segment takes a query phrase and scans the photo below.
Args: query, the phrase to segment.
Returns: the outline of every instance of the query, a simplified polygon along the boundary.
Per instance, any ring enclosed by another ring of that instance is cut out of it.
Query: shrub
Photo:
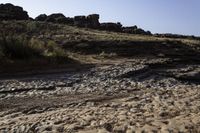
[[[49,56],[47,57],[52,56],[57,58],[62,57],[66,57],[67,56],[64,50],[57,45],[59,44],[56,44],[53,40],[52,42],[51,40],[47,42],[47,45],[45,49],[46,49],[46,53],[45,51],[46,56]]]
[[[2,57],[5,56],[6,58],[17,59],[29,59],[35,57],[37,57],[41,56],[41,52],[36,49],[32,47],[31,46],[29,42],[28,38],[24,37],[19,37],[9,36],[7,37],[1,38],[0,41],[0,46]]]

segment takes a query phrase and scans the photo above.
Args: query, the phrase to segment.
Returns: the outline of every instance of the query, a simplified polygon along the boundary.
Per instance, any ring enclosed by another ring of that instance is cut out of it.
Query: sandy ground
[[[166,133],[179,132],[187,133],[188,132],[196,133],[200,132],[200,101],[199,68],[199,64],[182,64],[174,60],[162,59],[139,59],[135,60],[129,60],[112,63],[105,63],[82,73],[64,73],[55,75],[45,75],[8,79],[2,79],[0,82],[0,132],[5,133],[25,133],[46,132],[51,133],[64,132],[75,133],[73,132],[88,133],[107,133],[111,132],[115,133],[166,132]]]

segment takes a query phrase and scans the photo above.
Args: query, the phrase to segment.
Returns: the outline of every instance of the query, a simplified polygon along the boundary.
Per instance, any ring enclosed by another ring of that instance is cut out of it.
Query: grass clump
[[[39,51],[30,45],[29,40],[25,37],[12,37],[8,36],[10,37],[2,38],[0,40],[1,58],[16,59],[30,59],[32,58],[41,56],[41,55],[40,51]]]
[[[24,36],[13,36],[9,35],[11,36],[1,36],[0,39],[0,59],[3,60],[23,60],[40,59],[44,59],[56,61],[58,59],[68,58],[66,52],[53,41],[49,40],[47,40],[43,41],[33,37],[31,38]]]

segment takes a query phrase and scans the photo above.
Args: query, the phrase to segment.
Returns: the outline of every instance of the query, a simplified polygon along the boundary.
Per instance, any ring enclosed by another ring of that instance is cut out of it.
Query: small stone
[[[64,122],[61,120],[59,120],[54,122],[55,125],[58,125]]]
[[[47,131],[52,131],[52,126],[48,126],[44,129]]]
[[[56,130],[56,132],[64,132],[64,127],[63,126],[59,126],[55,128]]]
[[[99,128],[98,133],[111,133],[109,132],[105,129],[100,129]]]
[[[131,128],[127,129],[126,133],[135,133],[135,129],[134,128]]]
[[[164,117],[168,116],[170,114],[168,112],[164,111],[163,111],[159,113],[159,116]]]
[[[72,124],[68,126],[67,129],[70,130],[76,130],[84,128],[80,125],[76,124]]]
[[[124,133],[126,129],[126,127],[124,126],[116,126],[113,128],[113,132],[118,133]]]

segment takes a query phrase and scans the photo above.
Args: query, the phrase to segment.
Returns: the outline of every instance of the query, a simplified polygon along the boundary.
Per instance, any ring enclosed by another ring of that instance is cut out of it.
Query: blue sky
[[[31,17],[35,17],[40,14],[44,13],[48,14],[60,12],[66,15],[71,17],[77,15],[87,15],[93,13],[97,13],[101,15],[100,22],[120,22],[124,25],[130,26],[133,25],[137,25],[143,29],[152,31],[154,33],[172,33],[192,35],[196,35],[200,36],[200,0],[0,0],[1,3],[12,3],[16,5],[22,6],[28,12]]]

